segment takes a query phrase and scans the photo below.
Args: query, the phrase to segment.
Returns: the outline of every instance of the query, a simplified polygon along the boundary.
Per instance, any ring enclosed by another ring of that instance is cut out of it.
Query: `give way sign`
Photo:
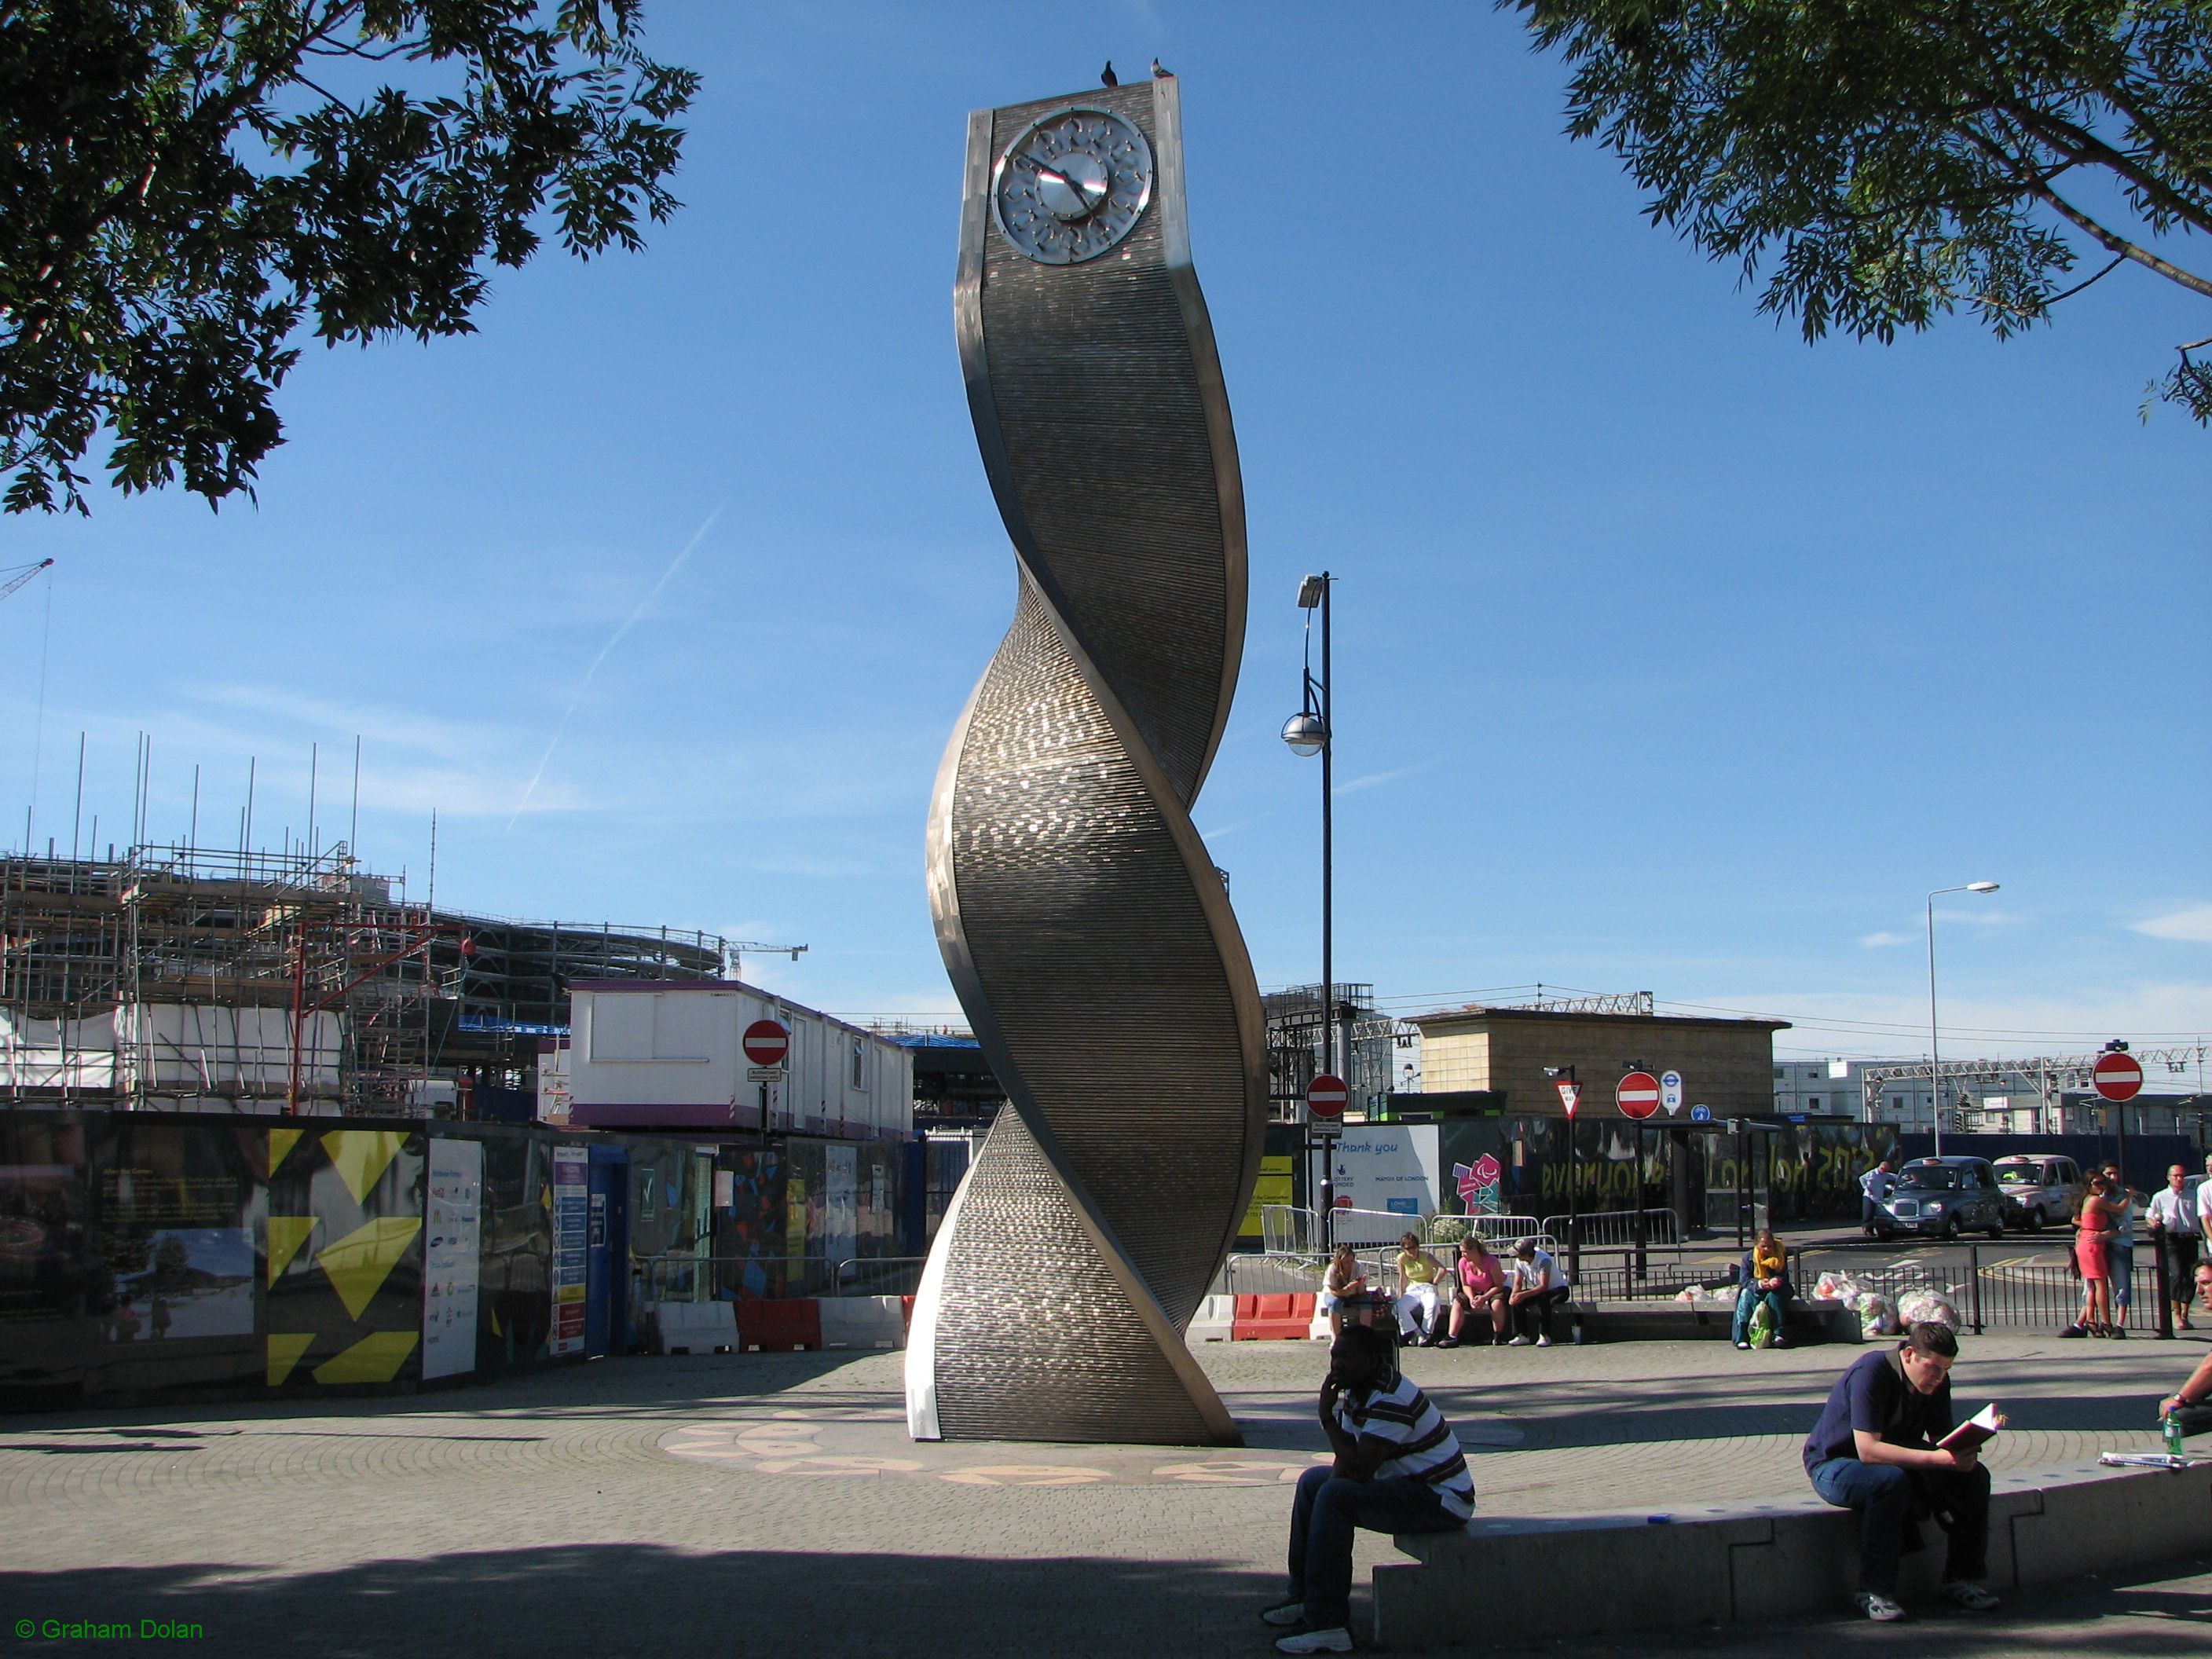
[[[1616,1100],[1620,1111],[1626,1117],[1639,1120],[1651,1117],[1659,1109],[1661,1091],[1659,1080],[1647,1071],[1637,1070],[1622,1076],[1616,1086]]]
[[[2093,1082],[2097,1093],[2107,1101],[2120,1103],[2133,1099],[2140,1091],[2144,1079],[2141,1064],[2126,1053],[2110,1052],[2101,1055],[2093,1068]]]

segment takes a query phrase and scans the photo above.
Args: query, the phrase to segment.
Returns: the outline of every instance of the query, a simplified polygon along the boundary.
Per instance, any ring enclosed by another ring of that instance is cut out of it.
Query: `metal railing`
[[[763,1255],[746,1257],[678,1255],[630,1258],[631,1296],[634,1304],[705,1302],[728,1297],[908,1295],[915,1293],[925,1258]]]
[[[1638,1243],[1636,1211],[1583,1213],[1574,1218],[1583,1249],[1632,1247]],[[1682,1242],[1675,1212],[1668,1207],[1644,1210],[1644,1243],[1647,1248],[1678,1249]],[[1566,1217],[1554,1213],[1546,1223],[1555,1232],[1565,1231]]]
[[[2084,1303],[2083,1281],[2068,1267],[2019,1263],[1983,1266],[1978,1246],[1969,1249],[1967,1300],[1959,1307],[1962,1318],[1978,1334],[1989,1327],[2040,1329],[2049,1334],[2073,1324]],[[2161,1312],[2160,1286],[2155,1262],[2142,1259],[2147,1253],[2139,1249],[2129,1283],[2130,1305],[2111,1309],[2112,1323],[2132,1333],[2143,1334],[2160,1328]]]
[[[845,1258],[836,1264],[828,1295],[845,1297],[889,1295],[908,1296],[917,1294],[927,1257]]]
[[[1509,1248],[1524,1237],[1536,1238],[1543,1248],[1553,1248],[1547,1241],[1553,1236],[1545,1221],[1534,1217],[1478,1212],[1461,1215],[1439,1214],[1430,1218],[1427,1238],[1431,1244],[1450,1244],[1470,1234],[1480,1237],[1486,1245],[1496,1250],[1500,1245]]]

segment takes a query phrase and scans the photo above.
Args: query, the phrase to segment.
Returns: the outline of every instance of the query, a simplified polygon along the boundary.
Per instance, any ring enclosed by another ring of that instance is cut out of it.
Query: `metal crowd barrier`
[[[707,1302],[730,1295],[781,1297],[915,1295],[926,1257],[835,1257],[821,1255],[734,1257],[682,1254],[630,1258],[632,1298],[635,1304]]]

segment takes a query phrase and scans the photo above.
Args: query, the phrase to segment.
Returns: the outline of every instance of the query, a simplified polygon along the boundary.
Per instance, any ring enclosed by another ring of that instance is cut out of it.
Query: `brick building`
[[[1620,1117],[1613,1097],[1614,1081],[1638,1064],[1656,1075],[1673,1069],[1684,1077],[1684,1120],[1696,1104],[1707,1106],[1715,1120],[1774,1113],[1773,1033],[1789,1026],[1781,1020],[1475,1005],[1411,1017],[1422,1036],[1421,1084],[1425,1096],[1489,1093],[1492,1106],[1516,1115],[1558,1115],[1562,1107],[1547,1067],[1573,1066],[1583,1089],[1579,1115],[1583,1120]]]

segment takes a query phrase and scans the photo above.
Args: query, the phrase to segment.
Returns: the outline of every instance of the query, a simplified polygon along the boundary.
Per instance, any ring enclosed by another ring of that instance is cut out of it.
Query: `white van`
[[[2007,1206],[2008,1224],[2034,1232],[2046,1224],[2063,1225],[2069,1221],[2081,1178],[2080,1168],[2071,1157],[2047,1154],[2016,1154],[1996,1159],[1992,1164],[2001,1192],[2009,1201]]]

